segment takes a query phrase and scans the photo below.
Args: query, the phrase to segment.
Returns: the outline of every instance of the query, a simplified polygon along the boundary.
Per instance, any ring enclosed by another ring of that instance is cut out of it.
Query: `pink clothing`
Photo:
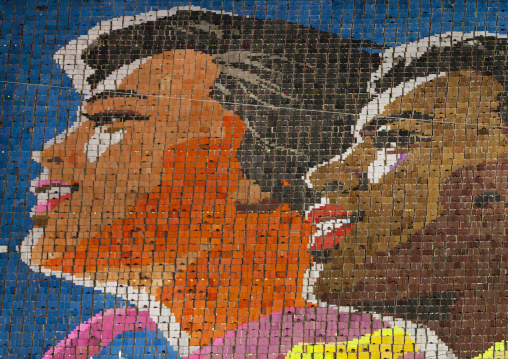
[[[117,336],[127,331],[142,330],[144,329],[157,330],[157,325],[151,318],[148,311],[139,311],[134,307],[123,307],[125,308],[110,309],[98,314],[80,325],[75,329],[63,340],[45,354],[44,359],[87,359],[94,355],[99,354],[103,347],[108,346],[113,340]]]
[[[335,308],[293,308],[283,311],[266,316],[255,322],[245,324],[234,330],[227,332],[225,336],[214,340],[212,345],[204,347],[184,359],[234,359],[247,358],[268,359],[284,359],[286,355],[295,345],[321,343],[338,343],[350,341],[390,326],[389,324],[375,319],[369,314],[364,314],[341,312]],[[97,354],[123,332],[143,329],[156,330],[157,326],[146,311],[138,311],[135,307],[116,309],[109,309],[82,324],[43,357],[46,359],[87,359]],[[398,358],[423,359],[424,355],[420,352],[408,352]]]

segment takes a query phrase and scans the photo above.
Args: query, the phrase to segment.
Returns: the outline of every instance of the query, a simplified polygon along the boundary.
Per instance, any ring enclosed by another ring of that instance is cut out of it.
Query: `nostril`
[[[59,164],[63,162],[63,159],[62,158],[58,156],[55,156],[46,160],[47,163],[55,163]]]
[[[362,173],[361,178],[359,178],[359,181],[357,186],[351,189],[353,191],[367,191],[369,188],[369,184],[368,173]]]
[[[365,210],[359,210],[361,211],[357,211],[353,212],[353,215],[349,218],[352,224],[353,223],[357,223],[361,221],[365,218]]]
[[[325,184],[322,191],[325,192],[334,192],[339,190],[339,191],[343,190],[344,186],[344,185],[342,182],[334,181],[333,182]]]

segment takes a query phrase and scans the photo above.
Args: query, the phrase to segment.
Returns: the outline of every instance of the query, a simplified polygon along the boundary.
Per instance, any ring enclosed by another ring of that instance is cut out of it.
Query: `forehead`
[[[84,114],[90,114],[100,111],[108,105],[113,108],[136,111],[137,103],[142,96],[169,96],[174,89],[182,90],[189,81],[208,88],[218,75],[219,69],[211,56],[199,51],[187,49],[185,50],[170,50],[136,61],[117,70],[108,77],[109,81],[105,81],[86,97],[78,110],[78,119],[68,128],[52,139],[46,142],[43,149],[47,149],[66,140],[68,136],[78,130],[88,119]],[[35,161],[39,162],[41,154],[37,150],[32,157]],[[91,110],[91,104],[101,104],[105,106],[98,106],[96,110]]]
[[[85,111],[89,116],[106,111],[154,112],[148,108],[158,107],[158,111],[167,111],[171,108],[174,110],[191,105],[186,102],[181,103],[187,99],[203,100],[207,95],[220,72],[219,66],[214,62],[212,56],[199,51],[184,49],[177,49],[163,52],[155,55],[128,74],[120,80],[116,90],[103,92],[89,99],[84,106]]]
[[[463,119],[464,115],[459,108],[466,108],[473,109],[474,114],[468,111],[467,118],[477,119],[483,115],[489,114],[496,108],[497,94],[503,90],[503,86],[495,79],[481,73],[469,70],[463,70],[455,72],[443,72],[408,81],[388,90],[371,100],[368,105],[363,108],[354,131],[359,131],[368,123],[375,119],[405,112],[419,113],[443,118],[450,116],[450,120]],[[394,121],[399,120],[394,117]]]
[[[48,149],[55,145],[63,143],[68,137],[70,135],[80,129],[84,123],[90,121],[86,115],[87,111],[87,105],[98,100],[112,96],[116,96],[115,92],[117,92],[119,87],[126,78],[140,68],[141,65],[147,62],[152,58],[146,58],[142,60],[128,65],[128,69],[124,68],[125,71],[118,73],[115,72],[115,76],[119,76],[113,81],[107,82],[107,85],[102,85],[86,96],[77,111],[77,120],[72,123],[72,124],[59,134],[44,143],[43,151]],[[37,162],[40,162],[41,156],[41,151],[32,151],[32,159]]]

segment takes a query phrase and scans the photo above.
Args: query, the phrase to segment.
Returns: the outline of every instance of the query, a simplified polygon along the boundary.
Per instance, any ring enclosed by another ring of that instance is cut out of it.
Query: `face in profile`
[[[147,293],[170,308],[184,330],[195,334],[190,345],[201,345],[241,322],[248,322],[283,306],[304,306],[302,287],[304,273],[312,261],[306,247],[312,226],[283,203],[271,212],[245,213],[236,210],[238,205],[258,203],[271,196],[243,176],[235,154],[240,145],[245,127],[242,120],[209,97],[210,89],[218,75],[218,69],[210,56],[190,50],[173,50],[154,56],[123,80],[116,93],[104,92],[82,104],[82,111],[88,119],[63,139],[44,150],[39,159],[45,172],[33,187],[38,199],[34,221],[41,234],[31,249],[31,263],[53,273],[63,273],[98,283],[115,282]],[[185,310],[184,303],[199,303]]]
[[[44,234],[32,251],[32,261],[39,265],[53,266],[56,260],[61,260],[64,253],[73,252],[78,254],[80,244],[119,220],[125,219],[139,199],[146,197],[155,188],[159,186],[165,174],[164,161],[164,151],[186,141],[202,137],[222,138],[223,117],[234,115],[217,104],[193,100],[207,100],[207,89],[212,85],[217,73],[216,66],[197,53],[176,51],[162,56],[156,56],[124,79],[118,89],[120,96],[107,92],[95,97],[83,104],[81,110],[89,120],[83,122],[63,140],[44,150],[39,159],[44,171],[44,178],[34,186],[38,201],[34,218],[35,225],[44,228]],[[200,118],[200,112],[209,114]]]
[[[491,77],[467,70],[449,73],[417,85],[411,90],[399,95],[395,91],[385,104],[380,101],[381,112],[356,128],[358,144],[338,161],[319,167],[310,177],[310,181],[321,191],[332,182],[335,190],[327,192],[330,203],[360,214],[360,219],[332,254],[330,263],[325,265],[325,276],[320,282],[319,293],[342,292],[369,275],[369,263],[376,263],[376,255],[386,252],[397,247],[438,217],[443,210],[440,200],[440,190],[455,172],[463,168],[497,160],[508,152],[508,139],[502,127],[504,123],[500,117],[498,95],[503,89],[502,85]]]

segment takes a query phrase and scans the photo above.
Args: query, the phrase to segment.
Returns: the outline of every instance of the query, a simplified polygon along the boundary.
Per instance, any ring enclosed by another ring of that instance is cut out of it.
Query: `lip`
[[[312,235],[310,249],[312,251],[327,251],[332,249],[344,239],[349,234],[356,224],[363,219],[364,213],[357,211],[348,211],[342,207],[327,204],[312,209],[307,216],[307,221],[315,226],[316,230]]]
[[[71,184],[59,181],[51,180],[42,180],[36,183],[34,191],[37,197],[37,204],[35,207],[35,213],[37,214],[49,212],[64,201],[71,198],[72,192],[76,191],[80,186],[76,183]]]

